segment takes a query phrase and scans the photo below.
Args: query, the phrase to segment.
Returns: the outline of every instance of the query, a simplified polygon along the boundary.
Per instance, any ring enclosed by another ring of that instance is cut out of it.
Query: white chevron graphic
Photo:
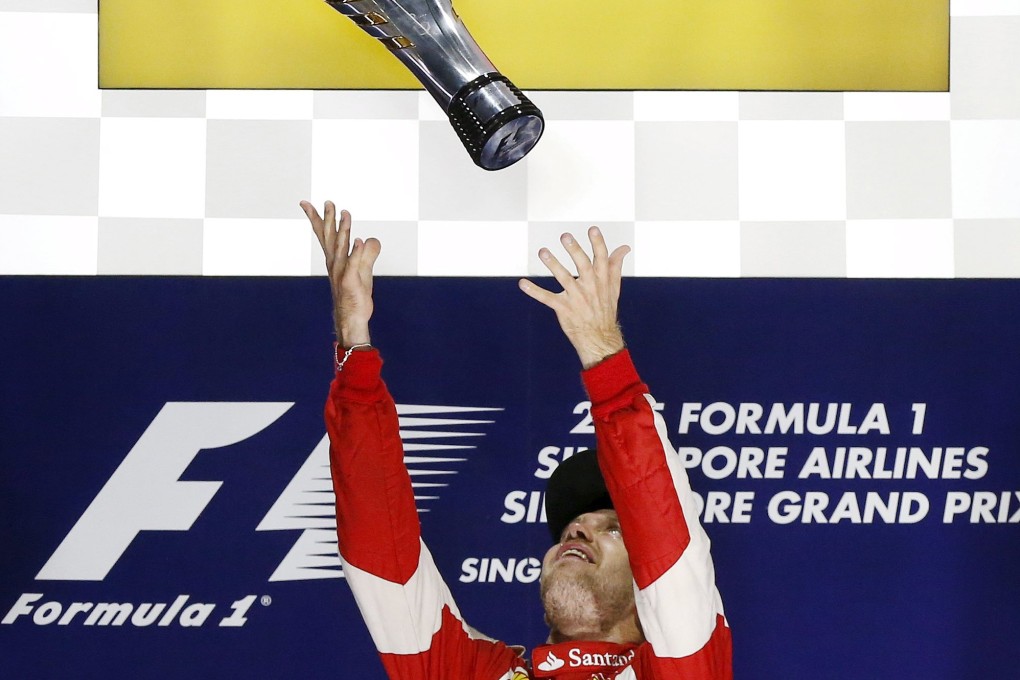
[[[256,531],[298,530],[302,532],[269,580],[274,581],[308,580],[343,577],[337,550],[335,502],[329,468],[329,438],[324,435],[257,527]],[[400,437],[403,443],[405,464],[411,477],[419,513],[429,512],[427,505],[439,499],[441,491],[477,447],[463,442],[463,438],[486,436],[482,430],[494,420],[462,417],[466,414],[503,411],[501,408],[407,404],[396,404]],[[456,439],[459,443],[439,443],[446,439]],[[420,443],[424,439],[435,440],[428,443]],[[452,413],[461,417],[451,418]]]

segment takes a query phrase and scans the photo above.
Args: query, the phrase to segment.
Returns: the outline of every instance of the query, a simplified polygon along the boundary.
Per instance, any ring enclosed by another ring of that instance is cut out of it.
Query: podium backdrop
[[[381,678],[382,671],[336,561],[321,414],[332,370],[327,282],[316,279],[18,278],[0,281],[2,430],[0,493],[0,643],[5,677],[140,677]],[[661,406],[670,435],[689,463],[694,488],[704,497],[721,592],[734,635],[738,678],[922,678],[950,680],[1013,676],[1020,660],[1012,632],[1020,625],[1020,425],[1019,284],[1015,281],[723,280],[627,279],[621,318],[638,367]],[[384,375],[398,404],[425,537],[467,620],[487,634],[530,647],[544,641],[536,562],[549,544],[540,506],[545,475],[566,455],[593,442],[576,360],[549,311],[520,294],[513,279],[386,278],[378,279],[373,338],[385,355]]]

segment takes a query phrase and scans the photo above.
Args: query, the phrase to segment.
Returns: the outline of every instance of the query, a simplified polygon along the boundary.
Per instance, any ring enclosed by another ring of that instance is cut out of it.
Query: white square
[[[634,119],[640,121],[736,121],[739,117],[739,96],[738,92],[714,91],[671,91],[667,92],[649,91],[639,91],[634,93]]]
[[[204,221],[203,238],[203,276],[306,276],[310,274],[310,265],[308,243],[309,226],[306,220],[270,219],[218,219],[208,218]]]
[[[101,110],[101,95],[97,85],[98,60],[97,14],[3,12],[0,26],[0,116],[81,117],[98,117]]]
[[[1020,121],[951,121],[951,146],[953,215],[958,218],[989,218],[1020,217]]]
[[[1020,4],[1015,0],[951,0],[950,16],[1015,16],[1020,15]]]
[[[633,221],[635,212],[634,201],[634,124],[630,121],[558,121],[556,125],[547,127],[543,137],[528,157],[528,218],[532,221],[587,221],[592,223],[616,221]]]
[[[740,121],[738,125],[739,144],[738,149],[739,216],[742,221],[841,220],[846,218],[845,128],[843,121]]]
[[[206,150],[206,123],[205,119],[129,118],[102,118],[100,124],[99,215],[107,217],[155,217],[202,218],[205,210]]]
[[[313,95],[312,91],[294,90],[211,90],[207,92],[206,114],[209,119],[266,120],[307,120],[313,118]]]
[[[844,118],[849,121],[917,121],[950,120],[950,93],[932,92],[846,92],[844,96]]]
[[[847,222],[847,276],[851,278],[952,278],[954,274],[954,241],[952,220],[944,219],[919,220],[851,220]]]
[[[98,217],[0,215],[0,275],[96,275],[98,267]]]
[[[652,222],[636,222],[635,227],[634,270],[636,276],[661,277],[739,277],[741,272],[740,225],[738,221],[695,221],[673,222],[656,221]]]
[[[493,222],[438,222],[424,221],[419,224],[418,237],[418,276],[524,276],[527,272],[528,226],[526,222],[509,221]]]
[[[429,93],[423,90],[418,93],[418,119],[424,121],[448,121],[449,119],[445,111]]]
[[[347,209],[356,220],[418,220],[419,164],[419,122],[411,120],[313,120],[311,201],[321,207],[325,200],[333,200],[339,208]]]

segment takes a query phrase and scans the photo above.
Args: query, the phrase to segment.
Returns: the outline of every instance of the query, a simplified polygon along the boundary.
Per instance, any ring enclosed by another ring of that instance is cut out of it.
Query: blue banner
[[[319,279],[23,278],[0,280],[0,357],[0,464],[0,643],[4,678],[384,677],[336,559],[321,410],[333,371],[328,284]],[[625,336],[704,504],[703,520],[713,542],[718,582],[734,637],[737,678],[1012,678],[1020,662],[1012,631],[1020,629],[1020,372],[1020,281],[699,280],[627,279],[620,308]],[[575,357],[550,311],[521,294],[511,279],[378,278],[372,338],[385,358],[384,376],[395,398],[425,537],[467,621],[488,635],[533,648],[546,638],[537,586],[538,561],[549,544],[542,513],[544,480],[560,460],[595,442]]]

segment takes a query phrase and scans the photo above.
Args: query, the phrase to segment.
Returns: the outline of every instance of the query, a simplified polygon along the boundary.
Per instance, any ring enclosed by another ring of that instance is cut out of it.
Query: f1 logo
[[[271,425],[293,406],[293,402],[174,402],[166,403],[37,575],[35,580],[103,581],[141,531],[189,531],[222,485],[222,481],[180,481],[181,476],[202,450],[229,446],[250,438]],[[286,530],[302,532],[269,581],[343,578],[337,547],[333,489],[328,477],[329,441],[324,435],[255,530],[260,531]],[[396,404],[406,464],[412,475],[455,475],[464,455],[477,447],[459,438],[485,435],[476,428],[494,421],[470,416],[502,409],[485,407]],[[436,488],[448,486],[446,482],[414,481],[415,501],[420,504],[437,499]],[[453,443],[439,443],[435,438],[457,437]],[[421,443],[420,438],[431,438],[433,442]]]
[[[169,402],[164,406],[38,574],[36,580],[63,580],[102,581],[138,534],[144,530],[183,531],[189,530],[223,483],[214,481],[180,481],[180,477],[202,450],[229,446],[253,436],[275,422],[294,403],[260,402],[206,402],[184,403]]]

